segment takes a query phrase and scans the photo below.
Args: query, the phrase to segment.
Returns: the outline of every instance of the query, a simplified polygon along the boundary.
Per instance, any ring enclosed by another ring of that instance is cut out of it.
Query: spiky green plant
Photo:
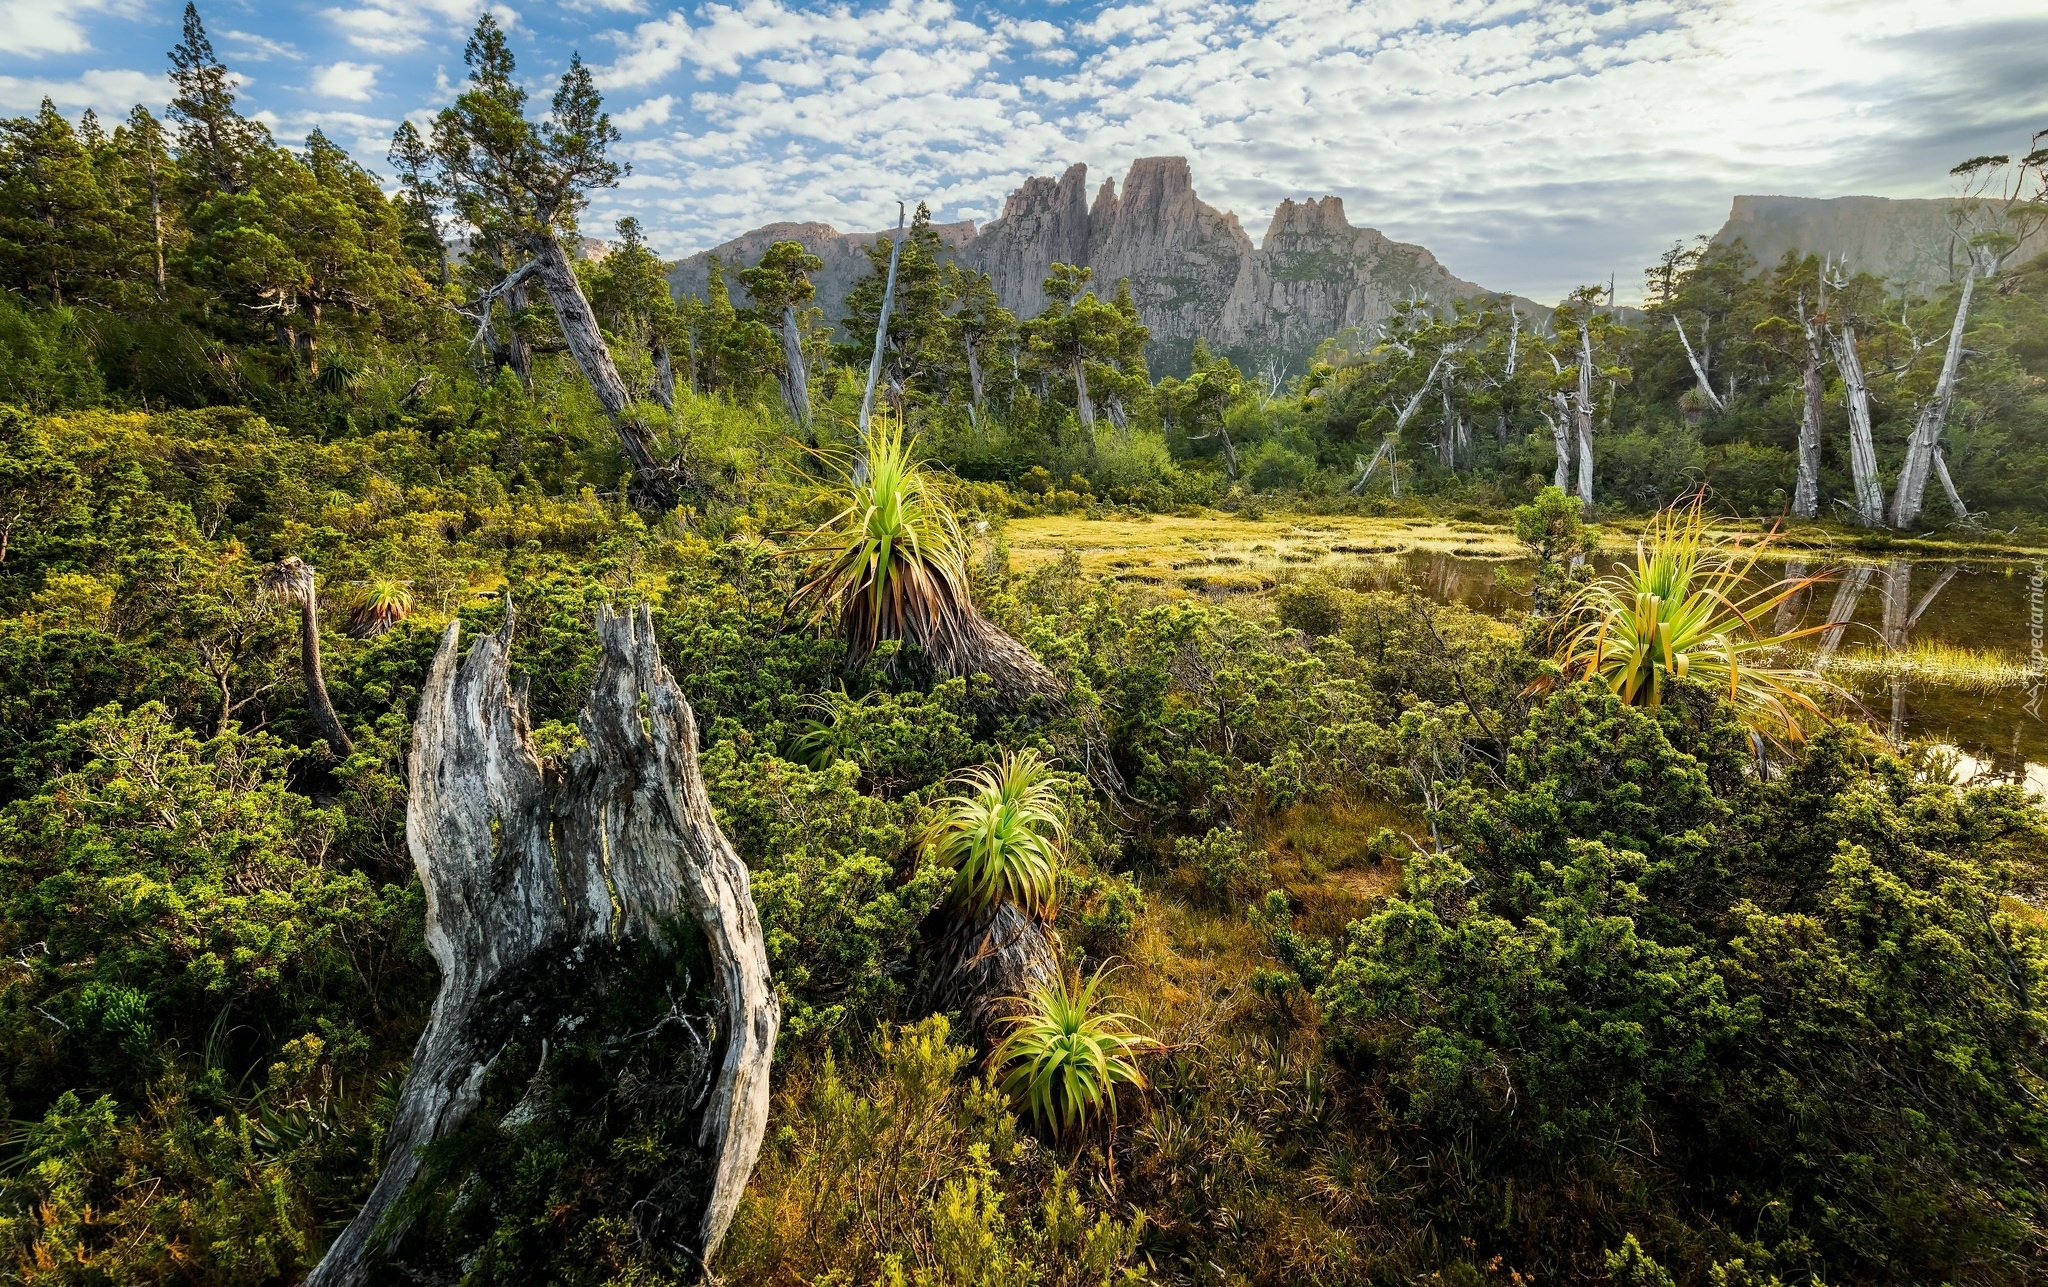
[[[403,583],[387,580],[375,580],[361,587],[352,599],[348,634],[357,639],[365,639],[379,636],[410,615],[414,604],[412,593]]]
[[[957,520],[898,419],[877,415],[865,442],[865,452],[835,494],[840,510],[813,532],[807,548],[821,560],[799,596],[809,601],[836,603],[854,665],[866,658],[883,639],[915,643],[950,671],[949,660],[969,654],[974,614],[965,563],[966,544]]]
[[[1787,598],[1823,578],[1781,578],[1753,587],[1752,574],[1776,533],[1749,544],[1718,540],[1708,532],[1701,497],[1656,515],[1637,547],[1635,562],[1585,586],[1563,613],[1566,628],[1555,656],[1562,681],[1597,680],[1631,704],[1657,710],[1676,681],[1691,677],[1719,690],[1753,731],[1774,740],[1802,742],[1809,724],[1826,718],[1811,694],[1833,688],[1814,671],[1770,665],[1791,641],[1820,632],[1825,625],[1768,635],[1758,623]],[[1531,686],[1534,692],[1550,688],[1554,677],[1544,677]]]
[[[1082,1130],[1090,1119],[1105,1112],[1114,1120],[1118,1086],[1145,1087],[1137,1056],[1156,1042],[1138,1030],[1132,1015],[1098,1009],[1104,972],[1101,968],[1079,988],[1067,980],[1052,981],[1031,993],[1022,1010],[1008,1020],[1009,1030],[993,1054],[1002,1090],[1037,1121],[1058,1133]]]
[[[928,853],[957,872],[952,896],[956,906],[973,913],[986,910],[1004,898],[1032,916],[1048,921],[1056,908],[1060,858],[1066,840],[1066,816],[1051,765],[1032,749],[1006,754],[996,765],[969,768],[958,779],[969,789],[941,802],[942,814],[927,836]]]

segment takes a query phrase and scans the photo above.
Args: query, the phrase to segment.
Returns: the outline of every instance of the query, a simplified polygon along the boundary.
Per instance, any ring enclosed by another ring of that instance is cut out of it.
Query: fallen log
[[[721,1012],[714,1043],[723,1050],[698,1129],[707,1187],[692,1255],[705,1266],[726,1232],[763,1140],[769,1104],[769,1069],[780,1018],[746,870],[714,821],[698,768],[693,710],[660,659],[648,611],[597,614],[601,655],[579,724],[585,743],[558,771],[542,766],[531,743],[523,694],[508,683],[513,620],[508,603],[507,622],[457,660],[459,623],[445,632],[421,698],[409,765],[407,838],[427,896],[426,942],[442,973],[440,991],[400,1092],[384,1170],[361,1210],[308,1278],[309,1287],[337,1287],[370,1281],[378,1258],[403,1231],[386,1222],[420,1168],[419,1149],[459,1128],[475,1107],[502,1043],[503,1014],[540,974],[568,971],[587,947],[630,938],[656,942],[685,912],[702,928]]]

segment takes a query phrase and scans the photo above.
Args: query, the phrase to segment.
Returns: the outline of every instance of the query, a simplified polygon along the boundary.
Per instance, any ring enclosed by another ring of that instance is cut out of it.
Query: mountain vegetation
[[[922,209],[852,297],[835,348],[796,247],[714,269],[704,298],[675,300],[637,224],[587,239],[588,196],[625,172],[590,74],[572,58],[544,113],[488,16],[443,114],[393,139],[390,186],[319,133],[286,148],[249,114],[189,7],[167,114],[71,121],[49,106],[0,130],[0,1276],[27,1284],[294,1284],[346,1245],[355,1281],[802,1284],[2023,1284],[2048,1274],[2048,817],[2016,784],[1956,786],[1951,758],[1884,739],[1786,650],[1773,610],[1802,579],[1737,589],[1753,558],[1704,515],[1788,517],[1788,529],[1877,542],[1953,524],[2040,536],[2048,508],[2048,261],[2012,262],[2046,157],[1979,158],[1962,173],[1986,192],[1949,288],[1925,299],[1800,253],[1758,268],[1739,246],[1681,246],[1648,271],[1645,309],[1591,286],[1548,311],[1511,299],[1404,303],[1382,329],[1336,336],[1291,380],[1194,347],[1186,375],[1154,379],[1130,292],[1062,263],[1030,318],[942,253]],[[1028,514],[1206,512],[1454,513],[1506,525],[1528,554],[1524,608],[1505,620],[1329,572],[1249,595],[1191,595],[1008,559],[1004,523]],[[735,1008],[718,933],[750,918],[773,990]],[[696,856],[731,901],[724,920],[644,876]],[[765,1032],[764,1122],[711,1071]],[[452,1031],[472,1058],[432,1130],[416,1112]],[[483,754],[461,775],[453,671],[465,640]],[[1600,529],[1640,536],[1635,566],[1601,579]],[[461,926],[502,971],[467,993]],[[454,787],[523,804],[457,814]]]

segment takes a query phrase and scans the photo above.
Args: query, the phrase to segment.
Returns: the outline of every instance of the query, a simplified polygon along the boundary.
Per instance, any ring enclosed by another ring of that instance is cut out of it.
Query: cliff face
[[[1951,218],[1955,203],[1945,199],[1892,199],[1857,195],[1829,199],[1741,194],[1734,198],[1729,219],[1712,239],[1723,245],[1741,239],[1762,270],[1772,267],[1787,250],[1846,258],[1850,270],[1869,272],[1916,293],[1931,293],[1948,284],[1959,269],[1963,256],[1954,245]],[[2038,235],[2007,261],[2016,265],[2048,249],[2048,235]]]
[[[1059,177],[1033,177],[1008,196],[1002,215],[976,233],[972,224],[946,225],[940,234],[963,264],[987,273],[1004,305],[1025,319],[1044,308],[1043,281],[1056,261],[1092,267],[1095,290],[1107,299],[1124,278],[1153,339],[1151,355],[1156,374],[1184,370],[1197,337],[1255,367],[1269,361],[1299,372],[1320,342],[1344,329],[1383,321],[1397,301],[1419,294],[1441,303],[1482,293],[1482,288],[1452,275],[1425,248],[1391,241],[1375,230],[1349,225],[1340,198],[1282,203],[1257,247],[1232,212],[1219,211],[1197,198],[1185,158],[1161,157],[1136,160],[1120,188],[1107,178],[1089,204],[1086,165],[1073,164]],[[751,264],[776,240],[797,239],[826,261],[826,269],[813,275],[827,320],[840,319],[847,290],[870,269],[862,249],[881,234],[843,235],[823,224],[773,224],[682,262],[670,279],[681,293],[702,292],[707,254],[716,253],[729,265]]]

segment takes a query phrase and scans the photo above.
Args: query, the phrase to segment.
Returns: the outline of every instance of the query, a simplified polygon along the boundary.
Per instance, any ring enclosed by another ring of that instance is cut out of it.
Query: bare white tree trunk
[[[1869,407],[1868,385],[1860,360],[1853,328],[1845,324],[1827,331],[1838,369],[1843,379],[1849,422],[1850,456],[1857,520],[1865,527],[1883,527],[1885,518],[1883,494],[1879,481]]]
[[[1590,512],[1592,505],[1593,473],[1593,407],[1592,390],[1593,356],[1588,321],[1582,318],[1579,327],[1581,350],[1576,393],[1573,410],[1576,427],[1578,458],[1578,496],[1584,509]]]
[[[1085,361],[1077,355],[1073,362],[1073,377],[1075,381],[1079,416],[1084,430],[1092,432],[1096,419],[1094,407],[1090,396],[1085,373]],[[1235,472],[1233,461],[1233,477]]]
[[[1447,470],[1456,470],[1456,444],[1457,426],[1451,399],[1450,380],[1444,380],[1440,386],[1443,414],[1436,446],[1440,465]]]
[[[369,1282],[380,1250],[380,1226],[418,1172],[418,1148],[457,1129],[479,1102],[483,1081],[517,1016],[505,989],[537,972],[563,971],[591,944],[654,936],[687,912],[703,929],[723,1018],[717,1031],[725,1049],[699,1129],[709,1182],[695,1251],[707,1263],[727,1229],[766,1130],[771,1055],[781,1019],[745,868],[716,825],[698,770],[694,713],[658,655],[650,616],[644,607],[630,616],[599,609],[600,659],[579,725],[586,741],[558,776],[543,771],[530,740],[524,701],[508,684],[513,621],[479,640],[458,663],[459,622],[448,626],[422,694],[409,765],[407,839],[427,895],[426,941],[443,976],[431,1015],[400,1093],[383,1172],[362,1208],[307,1279],[310,1287]]]
[[[1967,262],[1959,302],[1937,383],[1930,399],[1921,409],[1894,489],[1889,523],[1897,529],[1915,525],[1923,508],[1925,487],[1952,402],[1962,352],[1963,338],[1974,291],[1976,265],[1974,258]]]
[[[664,508],[672,499],[646,427],[630,414],[630,393],[620,375],[569,258],[552,232],[544,229],[529,240],[527,246],[568,347],[621,440],[634,472],[636,486],[651,500]]]
[[[807,369],[802,349],[801,334],[793,305],[785,305],[781,330],[785,367],[784,392],[790,411],[800,425],[809,426],[811,419]]]
[[[971,335],[962,338],[967,362],[970,381],[970,412],[977,416],[982,407],[984,399],[984,378],[977,351],[978,346]]]
[[[1803,407],[1798,440],[1797,472],[1792,507],[1793,516],[1811,519],[1819,515],[1819,483],[1825,386],[1822,371],[1826,347],[1819,325],[1806,309],[1802,290],[1798,300],[1798,308],[1806,342],[1806,353],[1802,376]]]
[[[1937,441],[1933,456],[1933,466],[1943,488],[1946,499],[1960,524],[1975,527],[1978,523],[1977,516],[1970,512],[1954,483],[1945,461],[1945,454]]]
[[[1675,312],[1672,319],[1697,383],[1697,387],[1708,402],[1718,412],[1726,412],[1726,403],[1712,386],[1707,369],[1691,344],[1687,332]],[[1707,326],[1703,323],[1702,346],[1707,344]]]
[[[877,384],[885,351],[888,319],[893,301],[893,293],[904,235],[904,205],[899,201],[899,227],[892,245],[883,298],[880,305],[871,361],[867,375],[859,425],[863,438],[868,431]]]
[[[1511,322],[1510,337],[1503,374],[1499,384],[1502,393],[1496,424],[1497,446],[1504,450],[1507,446],[1510,428],[1509,419],[1509,398],[1518,365],[1519,316],[1513,297],[1509,296],[1509,303]]]
[[[1560,491],[1569,493],[1571,488],[1571,472],[1572,450],[1570,442],[1570,409],[1567,395],[1560,393],[1555,395],[1558,409],[1556,416],[1544,413],[1552,432],[1556,457],[1553,485]]]

